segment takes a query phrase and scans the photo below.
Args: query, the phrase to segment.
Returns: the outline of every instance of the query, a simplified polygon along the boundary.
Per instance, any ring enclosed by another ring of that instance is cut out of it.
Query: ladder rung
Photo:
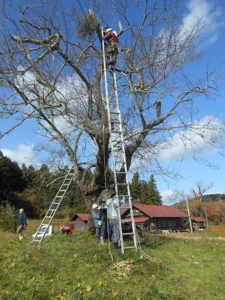
[[[117,174],[127,174],[127,172],[124,172],[116,171]]]
[[[122,144],[122,142],[117,140],[111,140],[112,143],[120,144],[118,143]]]
[[[128,247],[124,247],[124,249],[128,249],[137,248],[134,246],[126,246]]]
[[[122,233],[123,236],[132,235],[134,235],[134,232],[129,232],[131,233]]]
[[[111,133],[122,133],[122,131],[116,130],[112,130]]]
[[[117,183],[117,185],[126,185],[127,186],[129,184],[125,183]]]
[[[121,220],[121,224],[122,223],[132,222],[131,218],[130,220]]]
[[[110,114],[113,115],[119,115],[120,113],[116,111],[111,111]]]

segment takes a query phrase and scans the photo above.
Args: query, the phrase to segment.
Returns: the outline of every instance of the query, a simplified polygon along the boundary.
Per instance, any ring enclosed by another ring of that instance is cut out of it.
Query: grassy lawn
[[[165,236],[148,235],[142,242],[142,247],[152,258],[156,258],[159,262],[153,262],[146,259],[138,252],[131,250],[122,255],[119,250],[109,249],[108,243],[100,245],[94,236],[89,233],[76,233],[71,236],[63,235],[59,232],[44,240],[39,251],[35,245],[30,244],[32,234],[40,221],[29,221],[24,240],[19,241],[17,235],[0,231],[0,299],[30,299],[34,300],[41,299],[169,299],[177,300],[194,299],[224,299],[225,257],[225,241],[218,240],[208,240],[204,238],[197,240],[176,239],[169,235]]]

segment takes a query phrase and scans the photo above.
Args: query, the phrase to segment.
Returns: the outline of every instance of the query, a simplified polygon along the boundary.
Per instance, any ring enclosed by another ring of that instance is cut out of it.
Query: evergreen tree
[[[148,198],[148,183],[146,181],[142,180],[140,184],[141,197],[140,198],[141,203],[149,204],[150,203],[146,203],[146,201]]]
[[[23,191],[26,186],[26,181],[23,176],[23,174],[20,168],[16,162],[12,162],[8,157],[4,156],[2,152],[0,150],[0,201],[5,200],[11,202],[11,198],[14,193]]]
[[[151,174],[149,183],[147,185],[143,185],[142,192],[142,202],[146,204],[150,204],[161,205],[162,203],[161,196],[157,188],[156,182],[154,176],[152,175]]]
[[[141,197],[141,186],[139,178],[139,174],[140,173],[136,172],[133,177],[132,180],[130,187],[131,187],[131,195],[134,200],[140,199]]]
[[[26,179],[27,185],[30,188],[35,186],[38,179],[37,180],[37,175],[35,170],[33,166],[31,164],[28,168],[25,164],[22,164],[22,168],[21,168],[25,181]]]

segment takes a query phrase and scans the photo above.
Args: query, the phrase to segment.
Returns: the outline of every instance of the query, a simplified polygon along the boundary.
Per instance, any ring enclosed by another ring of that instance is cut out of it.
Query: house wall
[[[141,232],[146,233],[150,232],[150,220],[146,221],[142,223],[136,223],[136,228],[140,230]]]
[[[183,229],[183,224],[184,222],[182,218],[155,218],[155,222],[157,229],[171,229],[176,230]]]
[[[179,230],[183,229],[184,219],[182,218],[176,217],[178,218],[167,218],[164,217],[160,218],[150,218],[150,222],[138,223],[138,228],[141,230],[142,227],[145,232],[153,232],[157,230],[165,229],[165,230],[169,229],[174,230]],[[135,208],[133,210],[134,217],[138,217],[145,216],[141,211]],[[127,214],[122,217],[124,218],[129,218],[130,216],[129,211]],[[150,226],[150,224],[155,224],[155,226]]]
[[[204,229],[206,226],[207,225],[203,222],[196,222],[192,221],[192,226],[193,230],[195,230]]]
[[[77,218],[74,222],[74,230],[76,231],[80,231],[82,232],[87,231],[88,227],[88,226],[87,222],[86,222],[79,218]]]

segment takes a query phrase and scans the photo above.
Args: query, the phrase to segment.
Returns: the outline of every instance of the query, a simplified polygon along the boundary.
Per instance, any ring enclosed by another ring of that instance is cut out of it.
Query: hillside
[[[193,216],[200,216],[205,218],[206,217],[205,212],[207,212],[208,220],[215,223],[216,224],[221,223],[225,223],[225,194],[210,194],[208,195],[203,195],[200,200],[200,197],[189,200],[189,204],[190,214]],[[182,201],[180,202],[173,205],[173,206],[182,211],[186,213],[187,213],[186,201]]]

